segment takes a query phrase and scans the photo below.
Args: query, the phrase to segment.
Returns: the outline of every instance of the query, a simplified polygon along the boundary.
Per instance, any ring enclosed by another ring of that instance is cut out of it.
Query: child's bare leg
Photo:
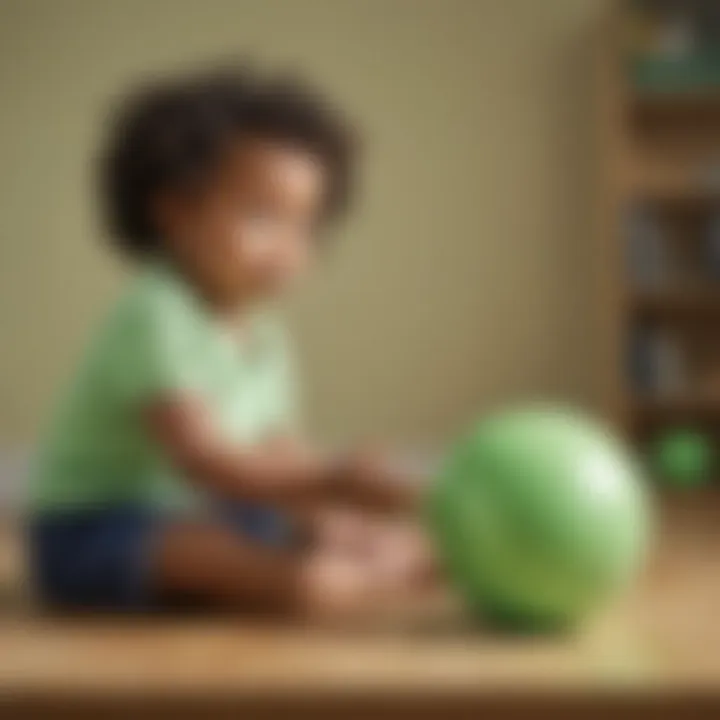
[[[155,584],[163,594],[189,596],[213,606],[243,611],[324,619],[342,618],[367,609],[378,589],[374,576],[354,558],[320,545],[305,552],[274,550],[247,541],[236,533],[219,525],[196,523],[183,523],[169,526],[160,537],[153,564]]]
[[[168,525],[159,537],[154,552],[152,571],[156,589],[164,596],[187,596],[214,605],[272,612],[288,612],[294,609],[297,599],[299,577],[297,564],[290,555],[260,547],[244,541],[236,534],[220,525],[187,522]]]

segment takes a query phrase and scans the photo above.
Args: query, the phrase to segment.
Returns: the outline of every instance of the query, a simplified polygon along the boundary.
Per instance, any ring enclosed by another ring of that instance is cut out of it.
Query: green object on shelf
[[[538,408],[505,413],[482,422],[451,451],[430,497],[429,517],[440,558],[468,606],[482,618],[511,631],[542,632],[570,629],[632,579],[644,557],[649,527],[648,503],[637,465],[628,451],[602,428],[581,415],[559,409]]]
[[[713,463],[713,449],[711,441],[702,433],[687,429],[678,429],[664,434],[657,443],[654,452],[654,465],[660,475],[660,479],[666,483],[682,487],[689,487],[701,485],[709,482]]]
[[[641,91],[663,93],[702,92],[720,92],[720,50],[714,48],[707,51],[681,58],[649,57],[640,57],[631,61],[631,76],[636,87]]]

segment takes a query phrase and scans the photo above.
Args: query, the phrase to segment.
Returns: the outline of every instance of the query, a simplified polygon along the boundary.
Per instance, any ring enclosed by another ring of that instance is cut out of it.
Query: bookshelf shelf
[[[712,88],[690,90],[652,91],[631,90],[630,105],[630,110],[635,120],[650,122],[673,122],[697,119],[704,121],[712,119],[720,119],[720,90]]]
[[[631,298],[632,308],[639,313],[666,314],[671,313],[693,315],[700,313],[704,315],[712,315],[720,318],[720,289],[691,289],[644,291],[635,292]]]
[[[666,206],[679,210],[692,211],[705,210],[709,206],[720,205],[720,148],[709,147],[699,152],[677,152],[668,147],[638,147],[629,158],[625,192],[633,199]]]
[[[644,203],[662,206],[667,209],[682,212],[704,212],[714,208],[720,209],[720,189],[703,188],[700,184],[689,178],[673,182],[664,182],[660,176],[647,180],[640,179],[630,190],[628,194],[631,199],[639,203]]]
[[[633,421],[647,423],[660,423],[675,422],[679,423],[696,422],[720,422],[720,395],[711,396],[701,395],[683,395],[653,398],[635,398],[630,405]]]

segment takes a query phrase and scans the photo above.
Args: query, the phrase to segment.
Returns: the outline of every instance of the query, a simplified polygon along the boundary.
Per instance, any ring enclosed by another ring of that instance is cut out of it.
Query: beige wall
[[[307,375],[311,412],[320,431],[343,436],[376,432],[403,439],[441,437],[481,408],[538,394],[583,399],[589,394],[589,243],[588,190],[590,130],[587,37],[602,0],[0,0],[0,442],[28,442],[49,406],[53,392],[72,367],[90,326],[119,286],[119,270],[102,246],[93,223],[89,164],[108,99],[144,71],[183,65],[240,51],[270,62],[297,64],[332,91],[366,128],[370,143],[363,200],[334,255],[290,309]]]

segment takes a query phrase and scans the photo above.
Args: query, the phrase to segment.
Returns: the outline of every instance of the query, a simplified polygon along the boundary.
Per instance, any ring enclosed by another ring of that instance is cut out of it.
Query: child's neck
[[[219,286],[215,286],[204,278],[193,268],[187,268],[176,262],[172,263],[174,271],[179,273],[186,281],[207,310],[223,324],[235,327],[245,318],[255,302],[255,298],[248,292],[244,292],[242,288],[225,289]]]

